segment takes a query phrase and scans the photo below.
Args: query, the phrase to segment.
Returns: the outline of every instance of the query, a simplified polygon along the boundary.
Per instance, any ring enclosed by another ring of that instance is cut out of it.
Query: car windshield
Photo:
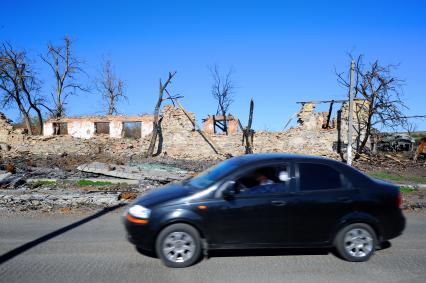
[[[197,176],[189,180],[188,184],[192,186],[197,188],[202,189],[206,188],[212,185],[216,182],[224,177],[229,173],[239,166],[238,162],[232,159],[227,160],[213,167],[208,169]]]

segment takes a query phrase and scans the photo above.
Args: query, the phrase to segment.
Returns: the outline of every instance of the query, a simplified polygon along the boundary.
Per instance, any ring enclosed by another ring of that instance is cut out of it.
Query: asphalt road
[[[142,255],[124,239],[124,231],[120,221],[121,208],[111,212],[91,215],[55,216],[0,216],[0,263],[0,282],[180,282],[328,282],[426,282],[426,213],[407,213],[408,226],[404,235],[392,241],[392,247],[377,252],[367,263],[348,263],[325,251],[308,250],[298,251],[293,250],[214,253],[211,258],[189,268],[183,269],[172,269],[164,267],[159,260]]]

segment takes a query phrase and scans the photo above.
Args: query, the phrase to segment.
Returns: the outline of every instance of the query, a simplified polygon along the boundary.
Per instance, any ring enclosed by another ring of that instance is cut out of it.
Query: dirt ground
[[[21,176],[24,181],[16,183],[11,187],[0,187],[0,210],[4,212],[34,212],[38,211],[60,213],[73,213],[84,210],[98,209],[100,207],[111,206],[128,203],[138,196],[163,185],[155,180],[145,180],[133,185],[125,184],[113,184],[101,186],[86,186],[76,185],[75,180],[105,178],[97,174],[81,172],[76,169],[80,164],[95,161],[122,165],[135,164],[140,164],[169,167],[171,169],[181,169],[188,172],[188,177],[204,170],[221,161],[217,160],[181,160],[163,157],[133,159],[129,162],[101,154],[87,157],[66,154],[55,156],[34,156],[30,155],[10,157],[3,157],[0,161],[0,170],[12,172],[14,176]],[[384,156],[379,156],[373,159],[362,159],[354,162],[354,166],[368,174],[372,174],[376,172],[390,174],[394,176],[417,177],[426,178],[426,164],[422,161],[416,163],[411,160],[392,154],[391,158]],[[409,189],[403,192],[404,208],[410,210],[422,210],[426,208],[426,187],[419,187],[415,184],[408,182]],[[24,182],[28,178],[44,179],[56,179],[54,183],[47,182],[32,183]]]

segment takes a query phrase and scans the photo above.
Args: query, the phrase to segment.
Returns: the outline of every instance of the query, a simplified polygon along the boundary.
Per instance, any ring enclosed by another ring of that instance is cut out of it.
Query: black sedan
[[[140,249],[154,252],[168,267],[187,267],[197,262],[202,254],[214,249],[236,249],[298,247],[326,247],[335,248],[342,258],[349,261],[365,261],[369,259],[380,244],[401,234],[405,226],[405,219],[400,208],[402,200],[400,192],[397,186],[370,178],[357,170],[340,162],[324,158],[282,154],[256,154],[237,157],[225,161],[193,178],[154,191],[136,200],[125,213],[125,225],[129,240]]]

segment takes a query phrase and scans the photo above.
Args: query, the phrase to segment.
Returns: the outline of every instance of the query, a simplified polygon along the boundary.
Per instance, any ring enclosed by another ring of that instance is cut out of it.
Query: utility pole
[[[348,135],[347,156],[347,164],[350,165],[352,164],[352,146],[353,126],[353,92],[354,76],[355,62],[353,61],[351,62],[350,75],[350,80],[349,99],[349,103],[348,124]]]

